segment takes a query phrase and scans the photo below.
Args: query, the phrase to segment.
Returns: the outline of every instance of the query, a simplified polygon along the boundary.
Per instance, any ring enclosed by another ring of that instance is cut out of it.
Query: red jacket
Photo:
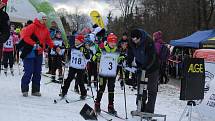
[[[25,28],[25,29],[22,30],[21,34],[21,38],[28,44],[34,46],[32,45],[37,44],[31,39],[31,35],[34,34],[39,40],[41,45],[43,45],[43,49],[45,49],[45,48],[46,43],[49,47],[50,45],[50,48],[53,48],[54,45],[52,40],[51,39],[49,31],[47,27],[46,26],[46,25],[39,23],[41,22],[37,19],[35,19],[33,23]]]

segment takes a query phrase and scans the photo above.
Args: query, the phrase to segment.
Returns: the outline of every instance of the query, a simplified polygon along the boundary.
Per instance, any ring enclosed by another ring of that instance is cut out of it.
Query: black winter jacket
[[[9,18],[8,14],[1,9],[0,10],[0,44],[4,43],[9,39],[10,33]]]
[[[151,73],[159,69],[159,65],[158,54],[157,56],[153,40],[152,39],[144,30],[140,29],[138,29],[142,34],[141,40],[139,45],[136,45],[132,42],[128,43],[130,44],[129,47],[128,52],[127,63],[130,67],[130,65],[134,59],[134,56],[136,61],[137,67],[141,67],[139,68],[146,70],[146,73]]]

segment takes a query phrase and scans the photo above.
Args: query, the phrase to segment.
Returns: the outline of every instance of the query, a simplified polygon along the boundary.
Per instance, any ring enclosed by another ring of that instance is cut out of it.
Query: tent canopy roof
[[[189,47],[196,48],[200,48],[202,43],[205,41],[206,41],[210,38],[214,37],[215,35],[215,31],[213,28],[212,30],[200,31],[198,31],[187,37],[181,39],[175,40],[171,40],[170,43],[171,45],[181,47]]]

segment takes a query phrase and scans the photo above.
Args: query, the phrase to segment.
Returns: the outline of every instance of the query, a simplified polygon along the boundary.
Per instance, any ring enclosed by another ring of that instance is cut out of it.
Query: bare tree
[[[69,12],[65,9],[64,8],[60,9],[59,9],[58,13],[61,17],[64,22],[65,25],[69,25],[69,28],[72,30],[81,31],[83,28],[91,26],[90,22],[89,24],[90,19],[88,15],[84,14],[81,14],[80,10],[78,8],[77,6],[74,13]]]

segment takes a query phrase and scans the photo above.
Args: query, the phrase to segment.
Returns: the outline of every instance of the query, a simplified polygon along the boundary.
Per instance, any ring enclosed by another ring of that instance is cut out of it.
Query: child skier
[[[115,80],[117,75],[116,73],[118,62],[119,53],[117,51],[117,36],[112,33],[108,35],[107,39],[107,43],[104,44],[104,49],[101,50],[101,55],[99,69],[99,89],[97,93],[97,96],[95,104],[95,111],[98,113],[100,113],[101,109],[100,108],[100,102],[103,94],[105,90],[106,84],[108,85],[108,97],[109,101],[108,108],[108,112],[115,115],[117,114],[117,112],[114,108],[114,96]]]
[[[97,74],[97,62],[96,62],[91,59],[91,61],[89,61],[87,65],[88,75],[88,79],[89,83],[88,81],[88,86],[92,86],[91,85],[92,80],[91,77],[94,76],[94,81],[93,79],[94,85],[94,87],[98,88],[97,87],[98,83],[97,76],[98,72]],[[90,49],[91,54],[93,55],[97,54],[95,53],[100,50],[97,44],[93,43],[95,42],[95,35],[93,34],[89,34],[85,39],[85,47]]]
[[[123,36],[121,40],[119,41],[118,46],[120,53],[120,57],[119,64],[117,68],[117,74],[120,73],[119,81],[120,81],[121,88],[122,90],[124,86],[123,77],[123,66],[125,62],[127,56],[128,44],[127,34],[125,33],[123,33]],[[129,77],[129,73],[127,70],[125,73],[125,78],[127,81]]]
[[[52,60],[51,61],[52,66],[51,70],[52,78],[52,82],[59,83],[63,81],[63,77],[62,72],[63,71],[62,66],[63,63],[62,62],[64,59],[65,46],[63,42],[63,39],[61,37],[61,32],[59,31],[57,31],[53,40],[54,44],[54,48],[52,49],[51,50],[50,55]],[[59,80],[58,82],[55,78],[57,68],[59,71],[59,79],[57,80]]]
[[[77,35],[75,38],[75,47],[71,49],[71,57],[70,62],[69,73],[67,79],[65,81],[63,86],[62,87],[62,92],[61,96],[64,97],[67,93],[69,88],[72,81],[75,77],[76,74],[76,81],[77,81],[80,88],[81,94],[80,99],[85,99],[87,95],[87,92],[84,85],[84,80],[83,78],[85,71],[87,60],[90,59],[90,54],[89,50],[87,50],[84,46],[84,35]]]
[[[8,66],[8,62],[9,60],[10,71],[13,77],[14,75],[13,67],[14,61],[14,56],[15,44],[18,39],[19,38],[16,38],[13,31],[11,31],[9,39],[4,43],[3,48],[3,56],[4,72],[6,76],[7,74]]]

